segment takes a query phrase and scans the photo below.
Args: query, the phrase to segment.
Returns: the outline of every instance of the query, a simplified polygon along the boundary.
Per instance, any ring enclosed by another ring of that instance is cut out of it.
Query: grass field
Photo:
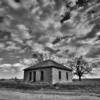
[[[57,84],[54,86],[44,85],[46,86],[42,85],[39,85],[27,84],[21,81],[9,80],[0,80],[0,100],[100,100],[100,79],[86,79],[88,80],[83,80],[80,82],[76,80],[75,79],[72,83],[68,84],[64,85],[66,84],[60,85],[62,84]]]
[[[27,83],[22,82],[24,81],[16,80],[18,81],[14,80],[0,80],[0,88],[8,88],[15,89],[30,90],[42,90],[40,89],[45,90],[54,90],[65,91],[69,91],[67,92],[72,91],[80,91],[87,92],[91,93],[89,92],[94,93],[98,93],[99,95],[100,91],[100,79],[85,79],[80,82],[77,80],[73,80],[73,82],[69,84],[57,84],[53,86],[45,85],[39,85],[41,84],[35,85]]]

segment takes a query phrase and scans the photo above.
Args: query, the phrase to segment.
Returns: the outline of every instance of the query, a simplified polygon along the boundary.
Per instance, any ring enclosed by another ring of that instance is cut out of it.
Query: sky
[[[96,63],[98,66],[98,68],[93,70],[95,74],[91,76],[91,75],[86,76],[86,77],[91,78],[100,78],[100,66],[99,68],[100,60],[100,10],[99,12],[100,6],[100,2],[97,0],[94,1],[90,0],[91,1],[87,7],[83,8],[81,7],[77,8],[76,5],[76,1],[78,0],[67,0],[68,2],[72,1],[71,5],[76,7],[74,9],[70,11],[71,17],[63,23],[60,23],[61,17],[65,14],[68,9],[66,9],[64,0],[12,0],[0,0],[0,78],[15,78],[13,77],[23,78],[23,69],[27,67],[33,63],[35,64],[37,61],[36,59],[32,58],[32,53],[36,53],[36,52],[44,54],[45,58],[45,59],[50,57],[51,56],[53,60],[65,64],[70,59],[75,56],[79,56],[81,55],[85,57],[87,61]],[[54,43],[55,40],[62,37],[67,37],[58,42],[59,43]]]

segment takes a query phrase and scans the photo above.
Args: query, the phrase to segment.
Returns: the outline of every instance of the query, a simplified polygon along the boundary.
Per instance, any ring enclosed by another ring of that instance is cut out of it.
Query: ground
[[[0,100],[100,100],[100,79],[94,79],[90,80],[91,79],[87,80],[82,80],[81,82],[77,81],[76,80],[69,84],[62,85],[60,84],[56,85],[52,87],[47,85],[47,86],[42,85],[44,86],[30,84],[26,84],[26,83],[14,80],[1,80],[0,83]]]
[[[84,94],[81,93],[81,95],[74,95],[74,93],[72,93],[72,95],[67,92],[66,95],[62,93],[60,95],[56,94],[52,94],[38,93],[33,93],[35,92],[31,93],[33,92],[29,93],[24,92],[24,93],[20,91],[8,90],[9,89],[5,90],[7,89],[1,89],[0,92],[0,100],[100,100],[100,97],[92,95]]]

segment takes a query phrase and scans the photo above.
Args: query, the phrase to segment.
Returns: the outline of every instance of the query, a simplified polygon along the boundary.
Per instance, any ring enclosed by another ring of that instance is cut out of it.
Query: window
[[[36,71],[34,71],[33,74],[33,82],[36,82]]]
[[[68,81],[68,72],[66,72],[66,78]]]
[[[61,71],[59,71],[59,80],[61,80]]]
[[[20,3],[20,0],[14,0],[15,2]]]
[[[44,72],[42,70],[40,76],[41,74],[40,79],[42,82],[44,79]]]
[[[32,79],[32,72],[29,72],[29,81],[33,80]]]

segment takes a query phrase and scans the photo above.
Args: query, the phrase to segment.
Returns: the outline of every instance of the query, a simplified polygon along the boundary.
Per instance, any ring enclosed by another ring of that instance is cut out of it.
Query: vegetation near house
[[[81,78],[86,74],[90,74],[94,66],[93,67],[93,63],[89,64],[90,63],[86,61],[83,57],[84,56],[79,56],[81,57],[76,57],[74,60],[70,61],[69,62],[70,66],[73,70],[73,74],[77,75],[79,77],[79,81],[81,81]]]

